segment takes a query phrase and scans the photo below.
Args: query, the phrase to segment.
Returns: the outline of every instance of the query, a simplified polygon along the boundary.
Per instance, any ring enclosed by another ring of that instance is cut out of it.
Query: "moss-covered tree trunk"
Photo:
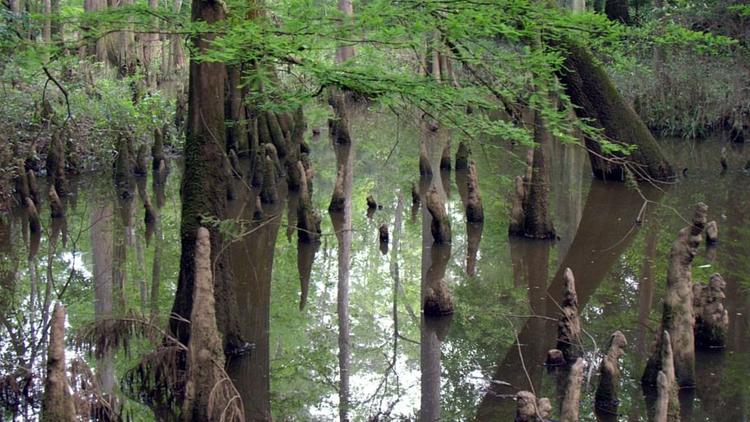
[[[610,141],[618,143],[626,147],[635,146],[636,150],[624,157],[620,155],[614,156],[606,153],[598,142],[586,136],[586,146],[588,150],[594,175],[600,179],[613,180],[624,180],[626,173],[622,163],[626,163],[637,179],[665,180],[674,176],[673,169],[659,148],[653,136],[640,118],[617,91],[609,77],[603,69],[586,49],[571,41],[558,42],[566,51],[566,58],[558,74],[572,103],[577,106],[575,111],[579,118],[592,119],[596,125],[603,129],[603,133]]]
[[[190,318],[193,302],[193,293],[195,278],[195,256],[196,234],[204,215],[220,219],[225,217],[227,201],[227,162],[225,151],[225,67],[223,63],[191,60],[190,67],[187,130],[184,152],[185,167],[181,192],[182,204],[181,227],[181,257],[178,284],[172,312],[186,319]],[[235,301],[231,289],[231,275],[226,255],[218,255],[223,247],[222,237],[217,228],[210,228],[211,260],[214,264],[214,280],[218,327],[224,338],[225,349],[232,349],[240,345]],[[197,0],[192,3],[192,20],[210,24],[223,20],[225,16],[224,3],[213,0]],[[172,319],[170,328],[185,345],[189,339],[189,324]],[[207,51],[214,36],[210,33],[204,33],[192,40],[198,51]]]

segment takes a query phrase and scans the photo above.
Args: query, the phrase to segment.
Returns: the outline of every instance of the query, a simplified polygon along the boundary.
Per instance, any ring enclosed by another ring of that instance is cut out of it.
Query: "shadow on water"
[[[627,248],[637,232],[636,220],[644,201],[638,193],[620,184],[592,181],[591,186],[577,231],[551,282],[547,283],[547,271],[541,270],[524,271],[526,276],[536,278],[527,280],[529,288],[529,300],[532,310],[542,316],[557,318],[559,310],[556,304],[560,301],[563,289],[563,273],[566,268],[571,268],[576,276],[579,309],[583,309],[591,296],[606,276],[623,251]],[[529,318],[517,332],[517,344],[521,346],[521,354],[514,344],[498,362],[493,379],[501,382],[493,383],[480,403],[477,412],[477,420],[497,420],[499,414],[504,418],[512,418],[515,413],[515,402],[511,397],[519,390],[532,390],[534,386],[529,384],[529,378],[533,384],[538,385],[544,369],[542,365],[545,359],[547,350],[553,348],[556,329],[556,322],[538,318]],[[539,262],[545,260],[546,247],[538,242],[521,240],[520,243],[531,243],[525,253],[521,251],[517,255],[522,268],[547,268]],[[522,369],[525,365],[528,375]]]

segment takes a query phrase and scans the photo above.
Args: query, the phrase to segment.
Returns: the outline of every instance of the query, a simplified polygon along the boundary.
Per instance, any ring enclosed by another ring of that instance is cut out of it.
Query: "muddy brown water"
[[[674,185],[633,190],[621,184],[591,180],[584,152],[579,147],[555,145],[551,148],[551,206],[559,241],[545,242],[507,238],[512,178],[523,171],[523,147],[501,148],[490,142],[472,145],[485,212],[484,224],[465,224],[465,173],[438,172],[438,159],[446,136],[422,135],[402,123],[367,120],[353,131],[355,142],[349,151],[333,147],[323,135],[311,140],[314,167],[313,198],[324,225],[320,245],[297,244],[295,228],[297,196],[283,192],[280,204],[264,204],[264,219],[252,222],[255,193],[238,183],[238,198],[230,203],[230,216],[250,222],[227,250],[231,258],[247,353],[229,358],[227,368],[241,395],[248,420],[453,420],[512,421],[515,391],[529,388],[550,399],[559,413],[561,373],[543,366],[547,350],[554,347],[563,268],[570,267],[576,275],[587,362],[581,408],[582,420],[648,420],[649,408],[638,383],[659,322],[670,244],[697,201],[705,202],[719,225],[721,241],[714,249],[702,246],[693,266],[694,281],[707,282],[709,274],[720,272],[726,280],[730,327],[726,349],[697,352],[697,388],[680,392],[683,421],[745,421],[750,413],[750,178],[742,169],[750,151],[730,147],[730,172],[720,175],[721,139],[694,142],[664,139],[660,143],[677,168],[688,170]],[[175,163],[164,185],[141,180],[139,188],[152,198],[159,215],[156,226],[144,225],[142,196],[124,202],[115,199],[109,177],[86,175],[74,181],[65,221],[50,221],[46,203],[41,206],[43,233],[30,234],[24,209],[16,208],[0,225],[1,296],[0,377],[23,380],[21,368],[31,368],[36,379],[26,397],[38,398],[44,352],[41,342],[50,304],[58,298],[67,306],[69,338],[89,321],[127,310],[165,322],[175,290],[179,260],[179,169]],[[593,402],[600,348],[615,329],[624,332],[629,343],[623,360],[619,415],[594,415]],[[83,358],[93,369],[103,392],[118,394],[138,421],[154,418],[146,407],[118,392],[120,379],[137,354],[151,351],[147,343],[133,343],[130,356],[118,352],[97,360],[69,347],[69,359]],[[450,245],[433,245],[426,209],[411,206],[411,182],[423,193],[434,186],[446,201],[454,238]],[[424,318],[419,311],[426,288],[442,280],[452,295],[456,313],[438,320]],[[38,401],[11,400],[7,381],[3,387],[3,419],[35,419]],[[327,213],[338,166],[345,168],[346,204],[342,213]],[[417,161],[418,142],[424,142],[433,161],[434,176],[419,180]],[[390,242],[386,250],[377,238],[381,223],[389,226]],[[383,207],[368,216],[365,198],[371,193]],[[634,222],[643,211],[644,198],[650,199],[641,225]]]

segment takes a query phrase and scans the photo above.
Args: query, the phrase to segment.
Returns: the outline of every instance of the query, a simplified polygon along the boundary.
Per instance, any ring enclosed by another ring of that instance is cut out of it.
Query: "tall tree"
[[[224,218],[226,214],[227,198],[227,159],[225,149],[225,115],[224,108],[226,67],[224,63],[197,59],[197,55],[207,52],[216,36],[213,32],[207,31],[194,36],[192,40],[196,54],[191,57],[189,72],[187,129],[184,151],[185,169],[182,183],[181,248],[180,270],[177,289],[172,312],[187,320],[190,316],[193,303],[192,294],[196,276],[194,267],[196,235],[204,217]],[[223,248],[222,234],[214,224],[210,229],[211,259],[213,265],[218,329],[224,336],[225,349],[239,346],[236,304],[231,287],[231,274],[226,254],[222,254]],[[225,3],[217,0],[197,0],[192,3],[191,18],[193,22],[210,25],[220,23],[226,16]],[[189,325],[173,318],[171,328],[181,342],[187,344],[189,337]]]

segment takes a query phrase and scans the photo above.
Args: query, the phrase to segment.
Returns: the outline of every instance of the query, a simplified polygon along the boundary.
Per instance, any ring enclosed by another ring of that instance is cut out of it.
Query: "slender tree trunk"
[[[336,54],[335,58],[337,63],[342,63],[354,57],[354,47],[351,45],[342,44],[337,47]],[[353,17],[353,5],[352,0],[339,0],[338,7],[339,11],[344,15],[344,19],[345,21]]]

